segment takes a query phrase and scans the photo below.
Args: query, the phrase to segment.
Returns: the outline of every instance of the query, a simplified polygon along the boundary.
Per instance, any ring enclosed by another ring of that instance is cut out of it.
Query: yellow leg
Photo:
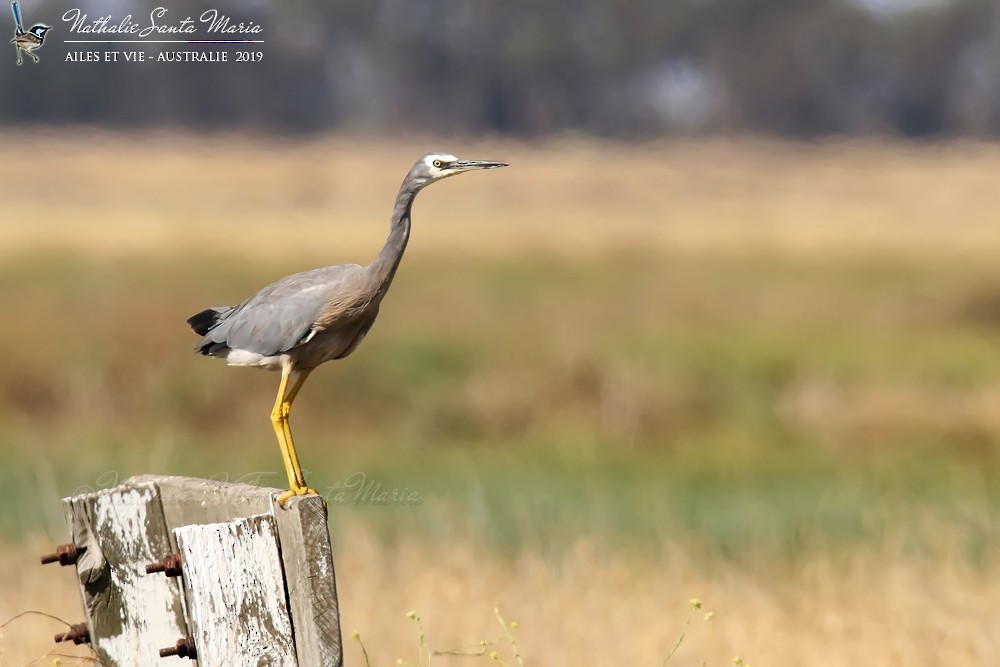
[[[291,465],[296,478],[296,482],[299,487],[307,487],[304,478],[298,459],[291,432],[289,416],[291,407],[305,380],[312,371],[292,371],[289,378],[290,386],[282,409],[283,419],[283,428],[286,446]]]
[[[293,371],[291,365],[286,365],[283,369],[277,397],[271,416],[272,424],[278,439],[286,472],[289,482],[289,490],[278,497],[279,504],[283,504],[288,498],[299,495],[317,494],[317,492],[307,487],[299,464],[292,437],[289,424],[289,416],[291,405],[309,372]]]
[[[288,478],[290,488],[295,488],[297,482],[293,469],[286,442],[283,423],[284,423],[283,407],[288,379],[291,371],[290,367],[286,367],[282,371],[276,402],[271,414],[272,425],[277,436],[282,457]]]

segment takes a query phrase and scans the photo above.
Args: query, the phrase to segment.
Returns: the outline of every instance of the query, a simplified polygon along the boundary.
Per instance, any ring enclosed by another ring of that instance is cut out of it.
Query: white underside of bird
[[[226,357],[227,364],[231,366],[237,366],[250,367],[271,370],[280,370],[285,363],[287,363],[288,355],[267,356],[257,353],[245,350],[236,349],[230,351]]]

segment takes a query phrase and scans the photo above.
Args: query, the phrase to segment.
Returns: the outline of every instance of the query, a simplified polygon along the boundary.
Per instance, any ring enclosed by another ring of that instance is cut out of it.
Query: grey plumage
[[[243,365],[282,371],[282,382],[271,418],[283,452],[291,490],[281,498],[309,492],[299,467],[287,420],[291,404],[308,374],[323,362],[345,357],[356,349],[373,325],[409,240],[412,204],[417,194],[431,182],[471,170],[507,166],[502,162],[466,161],[444,153],[435,153],[423,157],[414,164],[401,185],[392,214],[390,232],[381,251],[372,263],[364,267],[352,264],[324,267],[288,276],[264,288],[237,306],[209,308],[187,319],[191,328],[202,337],[194,349],[200,354],[226,359],[230,365]]]
[[[370,284],[375,276],[366,275],[366,269],[357,265],[342,265],[321,268],[290,275],[264,288],[238,306],[226,308],[215,308],[195,316],[191,320],[209,313],[215,314],[213,323],[196,347],[196,351],[209,356],[226,357],[231,350],[242,350],[268,357],[288,352],[314,336],[325,312],[342,304],[356,309],[362,307],[357,286]]]
[[[396,199],[389,235],[378,257],[369,266],[349,265],[329,266],[288,276],[264,288],[237,306],[212,308],[192,316],[188,322],[195,331],[204,336],[194,349],[201,354],[228,359],[232,364],[279,368],[281,355],[288,355],[298,369],[313,368],[326,361],[344,357],[355,349],[374,322],[381,302],[391,283],[409,238],[412,203],[417,193],[430,182],[465,171],[506,166],[499,162],[463,161],[447,154],[431,154],[417,161],[405,178]]]

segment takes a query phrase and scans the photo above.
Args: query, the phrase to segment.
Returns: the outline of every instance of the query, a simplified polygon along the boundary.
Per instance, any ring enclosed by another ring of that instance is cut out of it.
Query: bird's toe
[[[294,487],[280,494],[277,498],[278,504],[283,507],[288,500],[294,497],[312,495],[319,495],[318,491],[304,486],[300,487]]]

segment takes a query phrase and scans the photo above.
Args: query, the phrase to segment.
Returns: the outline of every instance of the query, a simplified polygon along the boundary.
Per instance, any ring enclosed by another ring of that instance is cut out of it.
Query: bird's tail
[[[16,28],[16,33],[18,36],[24,33],[22,20],[18,2],[15,0],[12,3],[12,10],[15,22]]]
[[[196,314],[189,318],[187,322],[193,331],[198,334],[204,336],[232,311],[232,307],[227,306],[225,307],[216,307],[207,309]]]

